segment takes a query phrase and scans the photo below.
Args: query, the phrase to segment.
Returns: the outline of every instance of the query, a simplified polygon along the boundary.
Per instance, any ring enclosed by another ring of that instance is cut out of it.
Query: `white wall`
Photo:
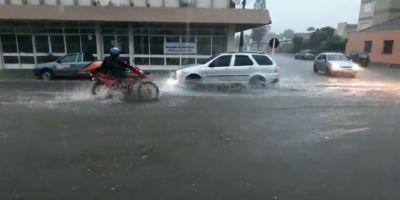
[[[74,5],[74,0],[62,0],[61,3],[61,5]]]
[[[165,7],[179,7],[179,0],[165,0]]]
[[[212,0],[197,0],[197,7],[202,8],[208,8],[212,7]]]
[[[22,0],[12,0],[11,3],[11,4],[15,4],[18,5],[22,4]]]
[[[56,5],[57,4],[56,0],[44,0],[44,4],[51,5]]]
[[[26,2],[30,5],[39,5],[40,4],[40,0],[29,0]]]
[[[229,6],[230,0],[214,0],[213,3],[213,8],[229,8]]]
[[[134,6],[137,7],[146,7],[146,0],[133,0]]]
[[[151,7],[162,7],[162,0],[148,0]]]
[[[92,1],[90,0],[79,0],[78,2],[78,6],[79,5],[89,6],[92,5]]]

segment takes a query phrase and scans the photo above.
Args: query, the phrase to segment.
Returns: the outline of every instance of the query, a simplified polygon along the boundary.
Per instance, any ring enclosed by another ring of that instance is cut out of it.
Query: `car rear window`
[[[259,66],[260,65],[273,65],[273,64],[272,60],[267,57],[268,56],[262,55],[252,55],[254,59],[255,59]]]
[[[235,58],[235,62],[234,66],[250,66],[254,65],[253,61],[247,56],[245,55],[236,55]]]

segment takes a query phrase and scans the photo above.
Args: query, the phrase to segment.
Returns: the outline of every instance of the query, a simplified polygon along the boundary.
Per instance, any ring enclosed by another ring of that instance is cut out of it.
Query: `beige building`
[[[122,57],[131,63],[142,66],[146,69],[171,69],[183,65],[197,63],[215,54],[236,49],[235,33],[271,23],[269,12],[264,10],[245,9],[247,10],[236,9],[231,0],[0,0],[0,68],[33,68],[35,64],[42,63],[51,55],[58,57],[70,53],[83,52],[92,54],[99,59],[104,58],[111,47],[118,46],[122,51]]]
[[[350,24],[346,22],[342,22],[344,23],[339,23],[337,27],[336,34],[343,38],[347,38],[349,33],[356,32],[357,30],[358,25],[356,24]]]
[[[400,0],[362,0],[361,2],[359,22],[358,26],[358,30],[362,30],[372,26],[380,23],[385,22],[396,17],[400,16]]]

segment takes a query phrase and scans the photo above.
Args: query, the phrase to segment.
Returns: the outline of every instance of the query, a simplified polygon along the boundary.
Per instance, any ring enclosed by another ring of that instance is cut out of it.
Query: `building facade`
[[[369,53],[371,61],[379,63],[390,64],[400,64],[400,17],[389,20],[389,21],[379,24],[373,26],[358,32],[349,34],[346,50],[347,53],[356,52],[362,52]]]
[[[197,63],[215,54],[236,49],[235,38],[235,33],[241,31],[271,23],[268,10],[236,9],[231,0],[0,0],[0,64],[3,69],[33,68],[35,64],[45,62],[49,55],[57,57],[70,53],[83,52],[92,54],[100,60],[107,56],[110,48],[117,45],[122,51],[121,56],[132,63],[142,66],[146,69],[172,69],[184,65]]]
[[[387,21],[396,17],[400,16],[400,0],[362,0],[361,2],[360,13],[359,19],[358,30],[362,30],[377,24]]]
[[[358,25],[356,24],[350,24],[346,22],[342,22],[344,23],[339,23],[337,27],[336,34],[343,38],[347,38],[349,33],[354,32],[358,31],[357,30]]]

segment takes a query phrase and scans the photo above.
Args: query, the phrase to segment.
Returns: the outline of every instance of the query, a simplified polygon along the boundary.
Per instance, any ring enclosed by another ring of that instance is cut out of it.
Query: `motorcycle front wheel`
[[[138,97],[143,100],[150,101],[154,101],[158,99],[159,97],[159,88],[152,82],[143,82],[138,88]]]
[[[99,94],[101,90],[102,86],[103,85],[98,82],[95,82],[92,87],[91,92],[93,96],[95,96]]]

